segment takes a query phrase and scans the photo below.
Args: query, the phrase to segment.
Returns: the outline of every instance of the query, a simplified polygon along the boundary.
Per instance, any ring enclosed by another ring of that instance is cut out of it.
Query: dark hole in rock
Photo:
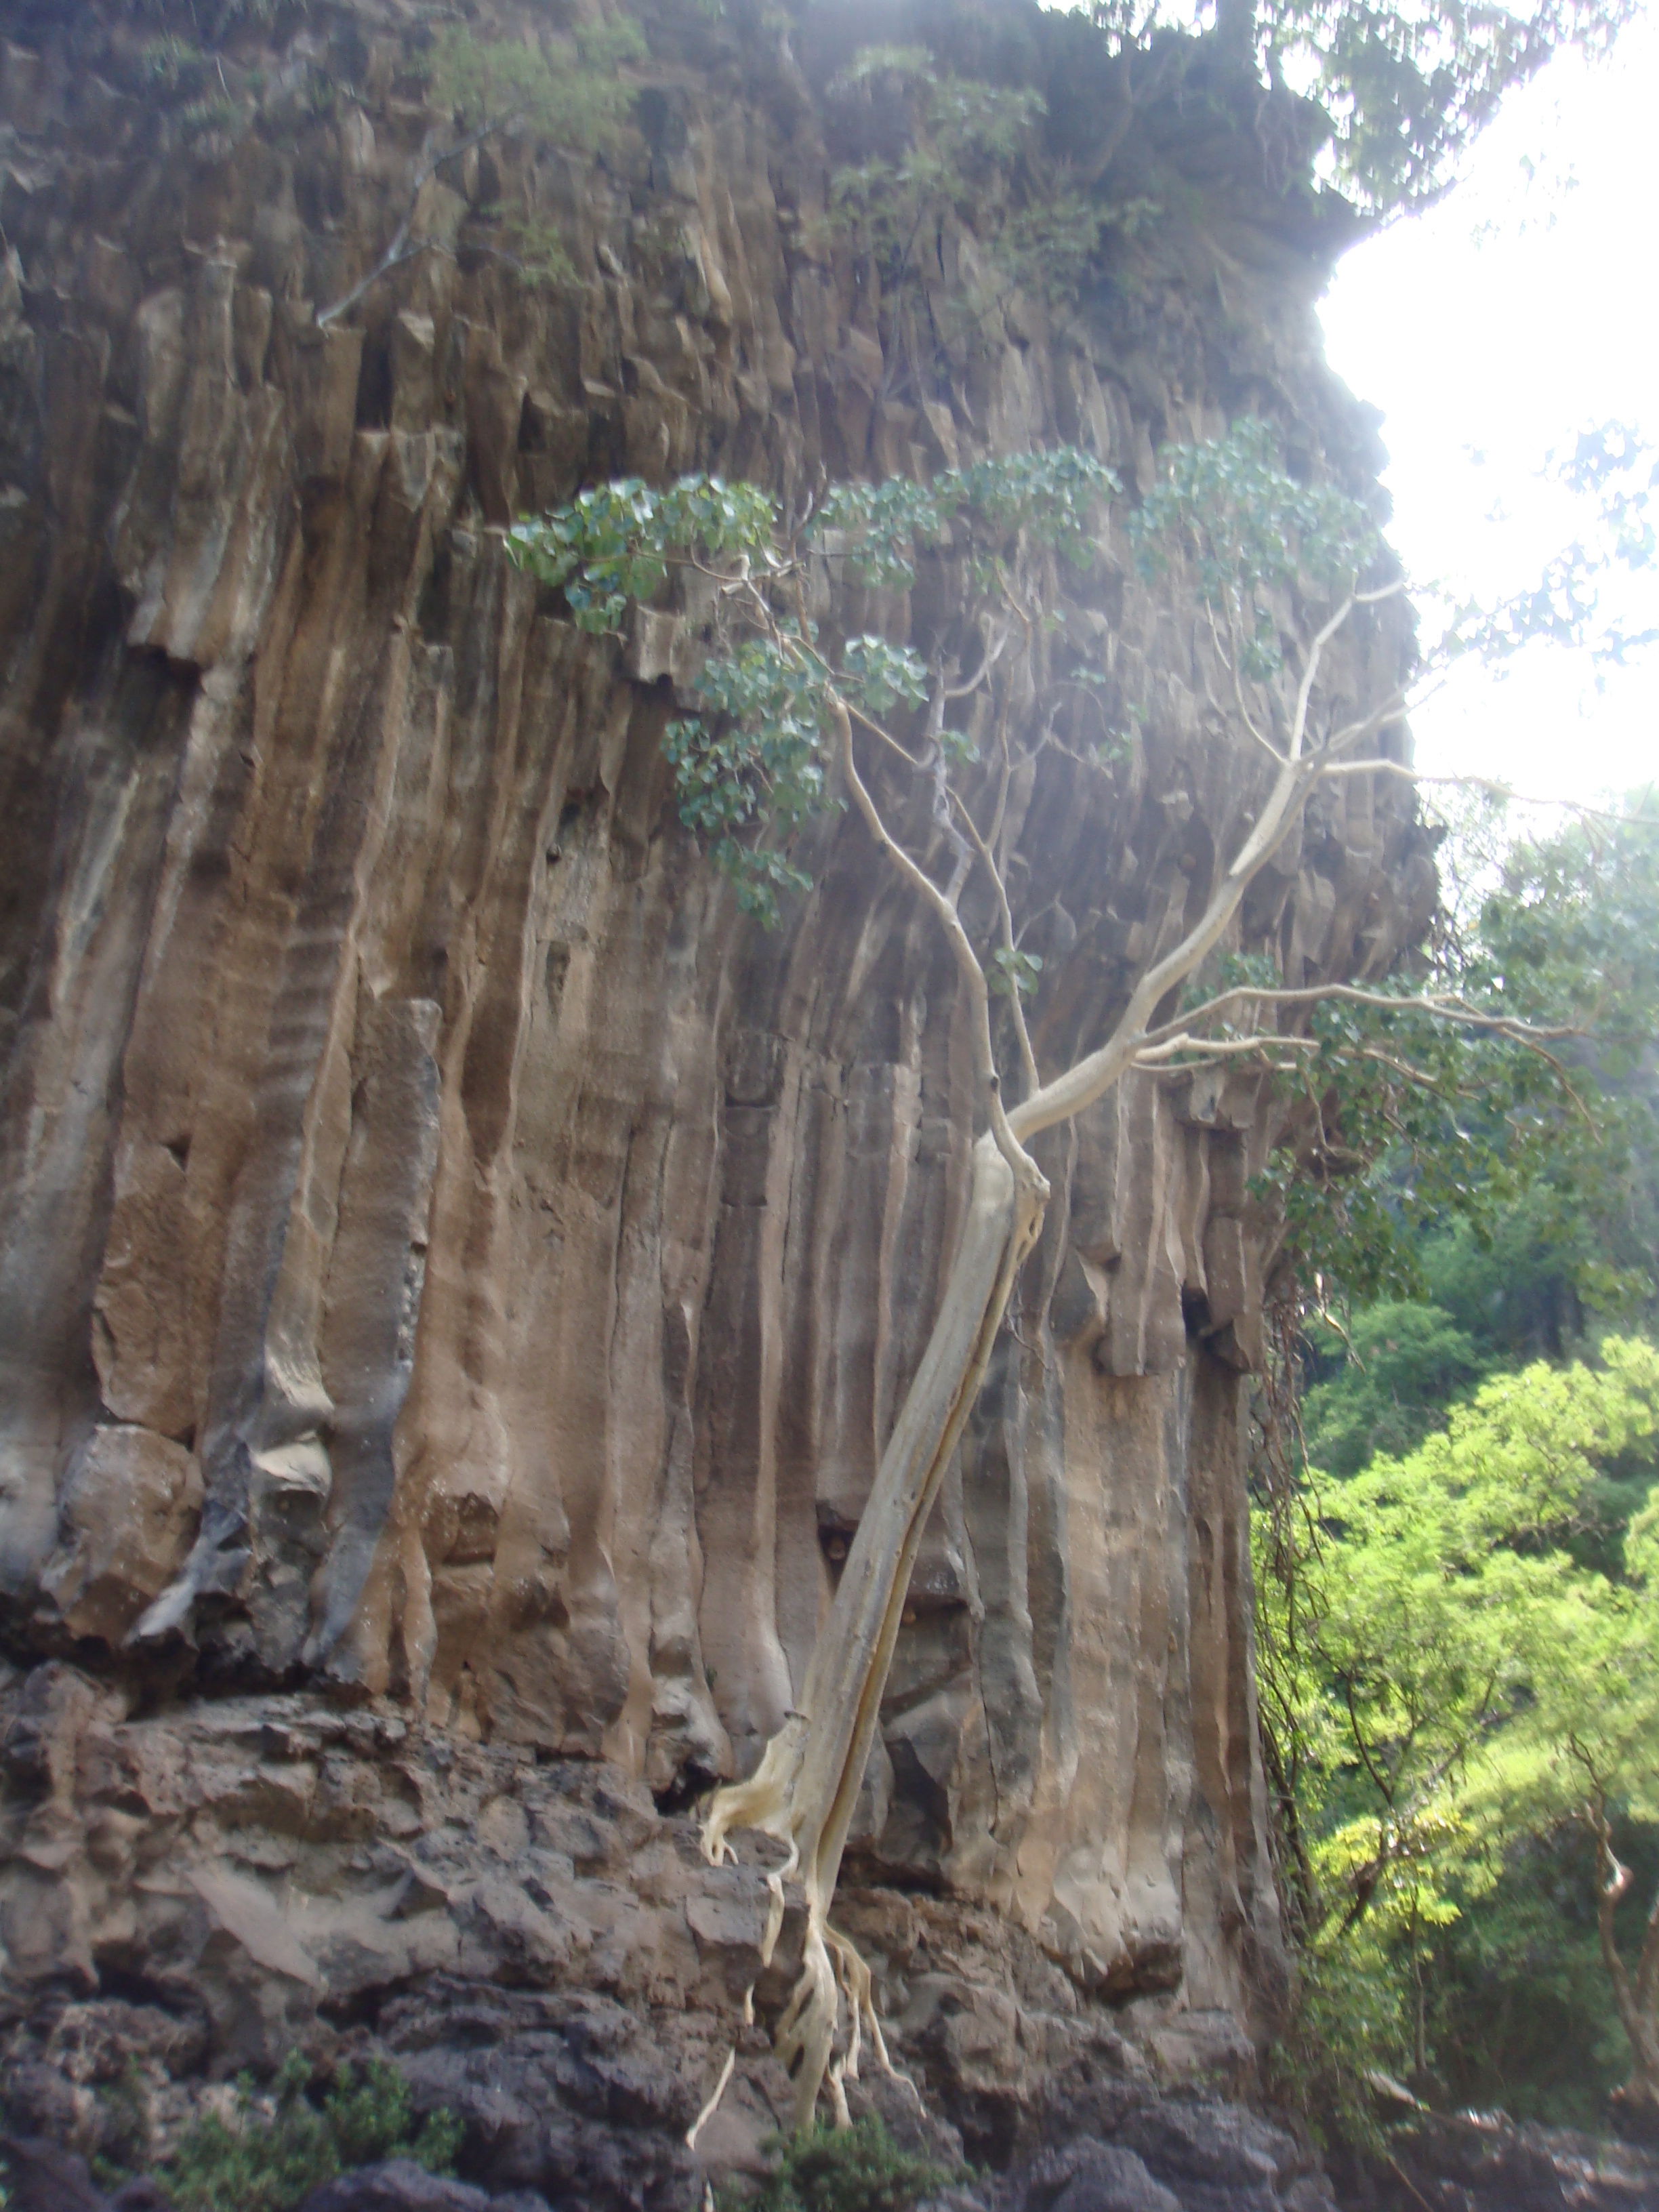
[[[441,539],[434,552],[432,565],[422,591],[417,612],[417,623],[422,636],[430,644],[438,644],[447,638],[450,630],[453,557],[448,543]]]
[[[149,2007],[186,2019],[197,2019],[204,2008],[191,1991],[161,1978],[146,1974],[102,1955],[94,1958],[98,1996],[139,2007]]]
[[[384,333],[375,332],[366,337],[362,355],[356,405],[356,425],[360,429],[386,429],[391,425],[393,386],[390,342]]]
[[[666,1817],[690,1812],[702,1797],[717,1785],[720,1777],[696,1760],[687,1762],[665,1790],[653,1792],[653,1801],[659,1812]]]

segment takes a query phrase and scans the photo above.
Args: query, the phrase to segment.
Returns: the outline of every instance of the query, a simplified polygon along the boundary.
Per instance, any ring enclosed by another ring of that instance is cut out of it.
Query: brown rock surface
[[[495,2007],[477,2038],[585,2055],[549,2105],[500,2120],[501,2182],[553,2187],[593,2108],[654,2128],[647,2185],[671,2191],[756,1953],[758,1875],[703,1869],[672,1806],[752,1758],[788,1707],[948,1255],[972,1132],[951,959],[845,817],[815,832],[816,888],[770,936],[744,922],[668,805],[659,736],[696,659],[696,605],[645,616],[620,645],[588,640],[504,557],[502,525],[606,473],[715,467],[798,495],[820,478],[1073,438],[1144,486],[1154,447],[1259,404],[1357,489],[1376,465],[1364,422],[1320,364],[1310,306],[1335,234],[1275,183],[1259,129],[1150,102],[1099,155],[1108,181],[1169,191],[1168,215],[1064,318],[1013,303],[993,331],[944,348],[919,398],[854,265],[824,234],[830,34],[664,9],[623,143],[594,161],[501,139],[431,186],[428,251],[318,327],[392,234],[427,132],[416,9],[338,0],[238,33],[270,104],[228,136],[188,124],[146,77],[143,28],[117,4],[9,5],[0,87],[9,149],[0,301],[0,1571],[9,1651],[0,1930],[11,2021],[94,2136],[61,2046],[119,2003],[156,2079],[364,2031],[415,2054],[447,2001]],[[1242,1418],[1273,1237],[1249,1189],[1282,1124],[1249,1081],[1136,1079],[1045,1152],[1057,1200],[920,1566],[857,1850],[893,2011],[952,2109],[1024,2111],[1066,2055],[1243,2074],[1285,1973],[1254,1711]],[[1045,1057],[1097,1032],[1214,869],[1258,776],[1216,714],[1194,604],[1136,579],[1115,535],[1066,607],[1142,724],[1116,765],[1054,747],[1014,791],[1010,878],[1048,975],[1036,1015]],[[1407,793],[1352,778],[1324,801],[1251,896],[1245,940],[1281,947],[1291,977],[1382,970],[1422,925],[1434,878]],[[480,208],[519,195],[561,222],[578,281],[538,289],[467,241]],[[1381,626],[1348,652],[1349,689],[1404,650]],[[847,619],[938,628],[925,591]],[[758,2041],[737,2095],[770,2111]]]

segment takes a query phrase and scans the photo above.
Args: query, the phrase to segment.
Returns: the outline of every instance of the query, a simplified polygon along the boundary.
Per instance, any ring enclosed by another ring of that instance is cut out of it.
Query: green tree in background
[[[1303,1280],[1331,1291],[1310,1309],[1303,1415],[1308,1457],[1329,1474],[1352,1474],[1375,1453],[1412,1449],[1483,1376],[1540,1358],[1562,1359],[1606,1327],[1644,1328],[1653,1314],[1659,1234],[1659,1072],[1652,1042],[1659,1026],[1659,836],[1646,794],[1637,793],[1620,817],[1586,823],[1499,853],[1472,920],[1449,931],[1437,956],[1440,980],[1478,990],[1500,984],[1510,1004],[1536,1022],[1576,1012],[1589,1034],[1564,1048],[1569,1087],[1540,1082],[1537,1068],[1509,1063],[1519,1091],[1468,1053],[1442,1059],[1439,1094],[1420,1095],[1404,1113],[1372,1086],[1370,1148],[1311,1221],[1297,1259]],[[1340,1326],[1334,1299],[1343,1288],[1357,1291],[1349,1322]],[[1340,1125],[1346,1102],[1339,1088],[1327,1109]]]
[[[1271,1485],[1260,1547],[1263,1699],[1292,1863],[1312,1894],[1310,1863],[1346,1816],[1325,1786],[1335,1744],[1355,1726],[1344,1705],[1323,1711],[1335,1735],[1316,1751],[1313,1729],[1282,1726],[1285,1656],[1299,1664],[1306,1605],[1316,1610],[1355,1558],[1325,1524],[1346,1525],[1344,1479],[1382,1461],[1412,1459],[1480,1386],[1537,1362],[1591,1353],[1602,1331],[1652,1327],[1659,1170],[1659,1097],[1650,1043],[1659,1021],[1659,842],[1646,795],[1635,796],[1620,820],[1588,819],[1557,835],[1480,850],[1476,896],[1461,902],[1437,954],[1442,974],[1501,976],[1518,1006],[1583,1006],[1593,1035],[1565,1048],[1572,1091],[1507,1097],[1483,1077],[1454,1085],[1455,1110],[1402,1128],[1355,1172],[1359,1188],[1312,1219],[1301,1273],[1316,1292],[1304,1307],[1302,1439],[1315,1476],[1311,1492]],[[1322,1918],[1300,2036],[1304,2050],[1346,2049],[1351,2081],[1370,2063],[1413,2071],[1424,2092],[1585,2124],[1601,2119],[1606,2092],[1631,2065],[1602,1958],[1595,1839],[1582,1823],[1490,1824],[1448,1839],[1440,1885],[1412,1891],[1407,1929],[1367,1901],[1341,1937]],[[1623,1574],[1626,1528],[1643,1510],[1654,1474],[1651,1443],[1639,1437],[1594,1455],[1559,1551],[1615,1584]],[[1640,1873],[1614,1911],[1626,1955],[1637,1942],[1638,1893],[1651,1896],[1659,1867],[1659,1832],[1615,1793],[1608,1808],[1611,1848]],[[1414,1148],[1426,1139],[1441,1161],[1462,1162],[1461,1216],[1416,1206]],[[1357,1274],[1370,1291],[1344,1307],[1340,1291]],[[1649,1674],[1656,1662],[1638,1647],[1632,1663]],[[1340,1234],[1345,1213],[1365,1235]]]
[[[1294,1584],[1261,1562],[1264,1714],[1295,1783],[1301,1895],[1312,1985],[1299,2047],[1347,2050],[1351,2064],[1392,2063],[1433,2081],[1435,2005],[1427,1974],[1439,1936],[1494,1890],[1516,1844],[1547,1843],[1576,1825],[1591,1844],[1604,2008],[1614,2002],[1628,2043],[1626,2096],[1659,2106],[1659,1891],[1638,1901],[1648,1920],[1632,1961],[1619,1916],[1635,1887],[1617,1851],[1614,1823],[1659,1814],[1659,1505],[1645,1505],[1611,1544],[1597,1509],[1602,1470],[1640,1458],[1650,1489],[1659,1425],[1659,1352],[1638,1340],[1608,1339],[1597,1367],[1538,1365],[1485,1384],[1439,1433],[1403,1458],[1379,1457],[1346,1482],[1313,1480],[1307,1504],[1311,1533]],[[1599,1535],[1605,1565],[1583,1557],[1585,1534]]]
[[[1252,56],[1273,83],[1287,81],[1317,99],[1330,119],[1335,172],[1344,189],[1366,211],[1382,216],[1418,207],[1439,196],[1454,179],[1458,160],[1507,96],[1565,46],[1601,52],[1637,11],[1637,0],[1538,0],[1532,6],[1469,8],[1445,0],[1419,7],[1377,5],[1374,0],[1217,0],[1217,36],[1238,54]]]
[[[1302,1410],[1305,1445],[1310,1462],[1339,1478],[1357,1474],[1377,1453],[1401,1454],[1413,1450],[1443,1420],[1447,1407],[1471,1390],[1486,1369],[1477,1344],[1448,1312],[1432,1304],[1386,1299],[1357,1315],[1344,1342],[1345,1362],[1332,1378],[1311,1387]]]

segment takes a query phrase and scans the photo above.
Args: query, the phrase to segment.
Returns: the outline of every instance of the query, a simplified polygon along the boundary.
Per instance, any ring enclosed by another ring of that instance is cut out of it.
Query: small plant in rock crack
[[[121,2073],[96,2093],[103,2112],[103,2150],[89,2161],[94,2179],[105,2187],[115,2187],[148,2160],[150,2141],[150,2106],[143,2070],[136,2058],[130,2056]]]
[[[766,2179],[751,2195],[723,2189],[717,2200],[720,2212],[909,2212],[912,2206],[963,2178],[961,2172],[900,2148],[878,2118],[867,2118],[844,2130],[818,2125],[775,2142],[776,2161]]]
[[[534,211],[508,214],[497,204],[479,210],[476,219],[483,234],[467,239],[469,246],[502,264],[525,285],[534,288],[568,285],[577,282],[577,273],[556,220]]]
[[[467,132],[518,130],[552,145],[591,152],[606,144],[626,119],[634,88],[617,73],[623,64],[638,58],[645,49],[638,27],[624,18],[613,23],[585,25],[570,36],[533,42],[481,39],[465,27],[447,24],[434,37],[426,64],[433,99]]]
[[[407,2157],[434,2173],[450,2173],[462,2138],[462,2124],[453,2113],[441,2109],[417,2124],[409,2084],[395,2067],[372,2058],[359,2075],[343,2066],[319,2102],[313,2100],[311,2063],[297,2051],[284,2061],[266,2098],[260,2098],[249,2075],[237,2082],[238,2112],[233,2119],[206,2114],[190,2128],[159,2178],[180,2212],[289,2212],[309,2191],[350,2168],[393,2156]]]
[[[228,153],[249,125],[256,111],[259,88],[258,75],[230,63],[215,49],[204,48],[193,40],[169,33],[146,40],[140,51],[140,66],[145,88],[161,105],[181,144],[199,156],[214,159]]]
[[[208,64],[208,57],[198,43],[169,32],[144,41],[139,56],[147,80],[161,94],[173,94],[197,78]]]

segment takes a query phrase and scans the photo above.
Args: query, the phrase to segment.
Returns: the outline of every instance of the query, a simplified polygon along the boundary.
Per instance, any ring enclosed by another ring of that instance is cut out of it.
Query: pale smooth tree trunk
[[[855,2012],[881,2045],[863,1976],[827,1924],[854,1808],[873,1741],[915,1559],[930,1512],[981,1383],[1019,1266],[1041,1230],[1046,1187],[1015,1175],[988,1132],[975,1144],[968,1212],[939,1315],[880,1463],[867,1506],[854,1538],[830,1612],[814,1648],[799,1702],[749,1780],[718,1793],[705,1829],[705,1850],[718,1859],[730,1829],[752,1826],[785,1840],[805,1893],[808,1918],[802,1978],[780,2033],[781,2055],[796,2063],[796,2126],[810,2124],[831,2057],[839,2008],[831,1947],[840,1952]],[[776,1883],[769,1950],[781,1917],[781,1890]],[[845,2115],[839,2068],[831,2075],[838,2115]]]

